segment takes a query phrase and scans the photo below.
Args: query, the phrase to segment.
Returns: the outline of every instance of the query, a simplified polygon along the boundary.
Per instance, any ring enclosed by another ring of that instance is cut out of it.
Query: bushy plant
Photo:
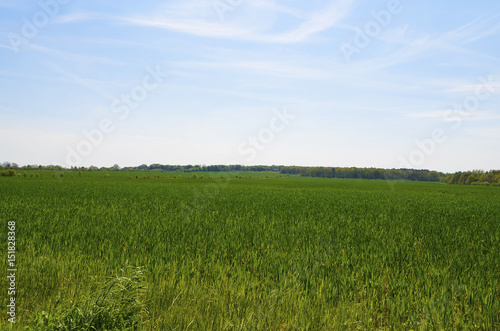
[[[16,176],[16,171],[12,169],[10,169],[8,170],[2,171],[0,174],[1,176],[5,176],[12,177]]]
[[[120,270],[120,274],[115,276],[103,285],[100,289],[89,295],[85,301],[75,305],[70,309],[56,313],[48,313],[44,311],[39,311],[34,317],[28,330],[35,330],[39,331],[52,330],[140,330],[145,316],[148,312],[146,308],[146,304],[143,299],[146,289],[144,282],[144,277],[142,269],[138,267],[135,268],[127,265],[124,269]]]

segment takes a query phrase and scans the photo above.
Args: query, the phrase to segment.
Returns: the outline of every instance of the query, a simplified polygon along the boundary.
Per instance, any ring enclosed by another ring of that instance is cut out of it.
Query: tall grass
[[[127,265],[125,269],[120,270],[120,274],[109,280],[98,288],[93,288],[91,292],[82,302],[76,303],[70,307],[62,308],[63,305],[53,307],[57,310],[48,313],[45,311],[37,311],[32,319],[32,323],[28,330],[38,331],[49,330],[140,330],[143,325],[143,319],[147,317],[148,312],[143,298],[145,291],[145,287],[143,283],[143,275],[140,268],[133,268]]]

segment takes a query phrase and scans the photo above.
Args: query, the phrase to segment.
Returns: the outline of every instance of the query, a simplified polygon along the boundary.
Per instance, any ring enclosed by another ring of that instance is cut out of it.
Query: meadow
[[[500,188],[423,182],[312,178],[266,173],[234,173],[229,179],[218,173],[166,173],[84,172],[80,177],[77,172],[21,171],[18,177],[0,177],[0,215],[3,252],[7,247],[7,221],[16,222],[17,314],[15,325],[8,323],[6,313],[0,321],[0,329],[64,330],[352,330],[500,329]],[[8,280],[2,276],[0,303],[6,308]],[[3,264],[7,270],[7,256],[3,254]]]

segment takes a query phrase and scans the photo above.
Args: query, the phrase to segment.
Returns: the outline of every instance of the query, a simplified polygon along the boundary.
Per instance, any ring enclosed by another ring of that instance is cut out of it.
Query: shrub
[[[7,170],[3,171],[0,174],[2,176],[12,177],[16,176],[16,171],[12,169]]]

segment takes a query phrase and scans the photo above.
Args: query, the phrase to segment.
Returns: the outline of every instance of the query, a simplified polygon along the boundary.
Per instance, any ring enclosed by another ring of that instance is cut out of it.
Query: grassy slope
[[[148,180],[127,179],[128,173],[110,173],[110,178],[102,178],[103,173],[85,173],[78,179],[76,173],[66,173],[63,179],[53,177],[48,173],[42,177],[0,178],[0,204],[2,228],[6,228],[6,221],[12,219],[17,222],[18,298],[19,323],[25,323],[41,309],[56,317],[93,294],[100,285],[126,265],[143,266],[147,291],[144,297],[147,301],[146,328],[155,326],[159,329],[235,329],[239,328],[276,329],[298,328],[307,329],[404,327],[417,329],[432,325],[440,327],[500,327],[500,225],[500,189],[492,187],[449,186],[437,183],[366,181],[292,177],[209,181],[207,173],[202,179],[159,180],[147,172]],[[8,298],[5,294],[0,301],[5,308]],[[2,288],[7,288],[6,279],[1,279]],[[186,218],[186,210],[191,210],[190,217]],[[5,231],[1,241],[6,242]]]

